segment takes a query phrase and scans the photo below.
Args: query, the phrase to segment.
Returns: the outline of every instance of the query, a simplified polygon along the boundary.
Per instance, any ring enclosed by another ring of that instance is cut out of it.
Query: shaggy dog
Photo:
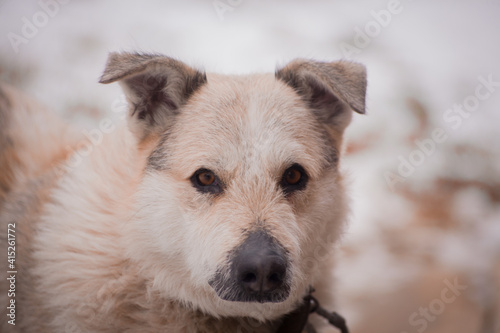
[[[330,305],[331,249],[345,226],[347,207],[344,186],[339,166],[343,133],[354,112],[365,113],[366,74],[363,65],[344,61],[326,63],[308,60],[295,60],[273,73],[233,76],[203,73],[169,57],[149,54],[111,53],[100,83],[120,82],[128,99],[129,110],[126,124],[102,124],[100,140],[91,140],[8,86],[0,89],[0,237],[3,272],[11,272],[0,283],[0,301],[7,314],[1,322],[2,331],[43,332],[276,332],[286,316],[298,308],[312,285],[320,302]]]

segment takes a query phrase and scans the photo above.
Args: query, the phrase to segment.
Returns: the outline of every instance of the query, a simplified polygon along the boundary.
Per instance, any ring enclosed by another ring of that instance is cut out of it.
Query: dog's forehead
[[[273,74],[257,74],[259,75],[237,76],[209,75],[207,83],[193,98],[184,109],[175,126],[176,136],[175,149],[181,156],[186,168],[190,165],[217,167],[228,169],[255,167],[259,168],[264,164],[267,169],[282,169],[284,164],[297,162],[311,165],[312,168],[318,168],[322,161],[325,138],[320,125],[294,90],[275,78]]]

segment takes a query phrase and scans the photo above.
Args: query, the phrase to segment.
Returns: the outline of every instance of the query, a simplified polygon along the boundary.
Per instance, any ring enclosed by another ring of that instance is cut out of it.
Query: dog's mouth
[[[271,302],[273,303],[282,302],[287,299],[290,293],[288,256],[286,252],[278,242],[264,230],[257,230],[248,234],[247,238],[231,254],[229,260],[229,265],[225,268],[219,269],[209,283],[221,299],[229,301],[244,302],[257,302],[262,303]]]
[[[246,284],[227,277],[228,275],[218,271],[214,277],[214,278],[209,281],[210,286],[214,289],[220,298],[227,301],[240,302],[276,303],[282,302],[286,300],[290,293],[290,287],[288,283],[281,283],[279,287],[270,289],[263,286],[261,287],[256,283],[250,287]]]

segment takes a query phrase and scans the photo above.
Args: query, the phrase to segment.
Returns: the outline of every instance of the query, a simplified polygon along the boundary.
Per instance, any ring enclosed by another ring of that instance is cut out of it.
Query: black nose
[[[245,294],[249,300],[264,302],[274,301],[277,295],[283,293],[287,288],[285,284],[287,269],[287,260],[286,253],[273,237],[264,231],[260,230],[250,234],[238,249],[232,261],[232,270],[233,280],[239,284],[241,292]]]
[[[241,302],[282,302],[287,299],[290,293],[290,286],[288,272],[288,256],[282,245],[277,240],[264,230],[257,230],[248,234],[244,241],[233,251],[229,257],[229,265],[220,267],[209,282],[222,300]]]
[[[252,293],[262,294],[269,293],[280,288],[283,285],[286,273],[286,262],[280,255],[271,249],[261,248],[256,248],[254,251],[244,252],[237,257],[234,263],[236,278],[244,289]]]

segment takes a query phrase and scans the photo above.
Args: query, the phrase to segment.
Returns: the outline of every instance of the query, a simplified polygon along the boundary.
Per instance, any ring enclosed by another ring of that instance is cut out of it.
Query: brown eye
[[[300,171],[296,169],[288,169],[286,172],[285,177],[285,181],[290,185],[296,185],[301,179],[302,175]]]
[[[304,189],[306,185],[308,180],[308,176],[304,169],[301,165],[297,164],[293,164],[292,166],[285,170],[283,174],[282,179],[280,184],[286,196],[287,195],[295,191]]]
[[[198,174],[197,178],[200,184],[204,186],[208,186],[212,185],[215,181],[215,176],[212,172],[208,171],[205,171]]]
[[[222,192],[221,182],[217,176],[211,170],[205,169],[198,169],[190,178],[192,184],[199,192],[216,194]]]

